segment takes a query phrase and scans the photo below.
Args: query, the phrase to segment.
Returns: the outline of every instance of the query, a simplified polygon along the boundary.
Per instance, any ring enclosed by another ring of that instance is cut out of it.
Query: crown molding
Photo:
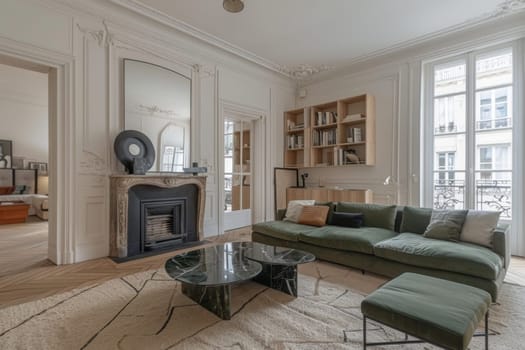
[[[200,40],[208,44],[245,59],[277,73],[284,75],[289,78],[292,78],[291,71],[287,68],[257,55],[251,52],[208,33],[153,8],[143,4],[136,0],[110,0],[110,2],[156,21],[185,34]]]
[[[354,58],[346,62],[344,66],[336,67],[324,65],[313,66],[306,64],[302,64],[292,67],[281,65],[206,32],[144,4],[137,0],[108,0],[112,3],[144,16],[210,45],[247,60],[272,71],[280,74],[296,82],[303,82],[310,79],[314,76],[317,78],[322,76],[325,71],[334,74],[340,71],[348,70],[351,66],[404,50],[412,47],[475,27],[525,10],[525,0],[506,0],[499,3],[493,10],[472,19],[451,27],[409,40],[363,55]]]

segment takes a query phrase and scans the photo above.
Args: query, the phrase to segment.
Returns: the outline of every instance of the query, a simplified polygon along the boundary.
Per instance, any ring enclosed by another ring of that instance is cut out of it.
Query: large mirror
[[[141,131],[150,138],[155,148],[156,157],[155,162],[151,170],[163,172],[182,172],[184,167],[188,167],[190,163],[190,137],[191,115],[191,79],[172,70],[152,64],[136,60],[124,59],[124,88],[125,110],[125,129]]]

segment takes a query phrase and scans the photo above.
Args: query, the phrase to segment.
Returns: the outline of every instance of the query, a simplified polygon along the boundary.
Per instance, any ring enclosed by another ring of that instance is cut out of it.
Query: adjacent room
[[[0,349],[118,349],[122,350],[161,349],[411,349],[498,350],[522,349],[525,338],[525,91],[525,0],[89,0],[3,0],[0,6]]]

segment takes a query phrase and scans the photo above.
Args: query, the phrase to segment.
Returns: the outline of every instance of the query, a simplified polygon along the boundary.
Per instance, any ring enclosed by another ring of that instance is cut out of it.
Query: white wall
[[[55,164],[62,180],[57,185],[58,226],[62,235],[53,241],[53,247],[58,247],[58,263],[69,263],[106,256],[109,250],[109,175],[123,170],[113,153],[113,139],[124,127],[122,95],[122,58],[132,58],[182,70],[192,76],[192,160],[209,167],[205,216],[205,235],[218,234],[220,209],[217,167],[218,161],[217,138],[222,129],[218,122],[220,101],[224,101],[258,111],[265,117],[264,141],[272,150],[264,153],[263,162],[266,166],[259,179],[263,184],[253,196],[259,199],[253,216],[258,220],[264,220],[273,210],[273,202],[266,195],[270,190],[272,166],[279,162],[274,141],[277,126],[284,110],[293,107],[295,85],[278,74],[183,34],[167,24],[160,24],[107,1],[17,0],[3,0],[0,15],[0,55],[20,57],[59,69],[56,79],[51,80],[63,93],[57,101],[58,123],[50,129],[52,135],[58,135],[61,143],[68,145],[67,149],[59,148]]]
[[[0,139],[13,141],[13,156],[20,157],[40,162],[48,162],[48,113],[47,88],[48,80],[46,74],[6,65],[0,64]]]

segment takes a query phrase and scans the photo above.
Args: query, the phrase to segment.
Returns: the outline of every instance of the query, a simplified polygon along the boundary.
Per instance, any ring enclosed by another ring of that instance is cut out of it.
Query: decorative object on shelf
[[[29,169],[34,169],[38,170],[38,175],[45,176],[48,174],[48,164],[44,162],[29,162]]]
[[[359,164],[360,162],[360,160],[356,153],[357,152],[353,149],[349,149],[346,154],[346,160],[351,164]]]
[[[0,140],[0,168],[11,168],[12,166],[12,141],[10,140]]]
[[[242,0],[224,0],[223,3],[223,8],[227,11],[232,13],[236,13],[241,12],[244,8],[244,4]]]
[[[10,166],[14,169],[25,169],[25,160],[27,160],[23,157],[12,156],[12,166]]]
[[[306,182],[305,182],[308,177],[309,174],[307,173],[304,173],[302,174],[301,175],[302,184],[298,187],[305,188],[306,186]]]
[[[114,149],[117,157],[122,164],[126,167],[126,171],[130,174],[143,175],[152,167],[155,160],[155,152],[154,147],[150,139],[144,134],[136,130],[124,130],[115,138]]]
[[[183,168],[183,171],[186,173],[192,173],[193,176],[197,176],[200,173],[206,173],[207,171],[207,167],[199,167],[198,162],[193,162],[192,165],[192,167],[188,168]]]

